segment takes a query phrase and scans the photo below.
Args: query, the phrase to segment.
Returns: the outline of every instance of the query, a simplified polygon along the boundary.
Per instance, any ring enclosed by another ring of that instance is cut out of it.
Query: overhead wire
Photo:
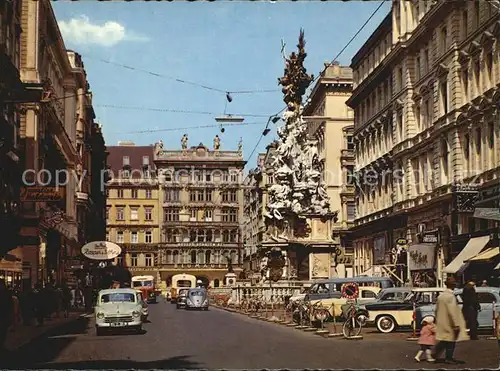
[[[182,127],[171,128],[155,129],[147,129],[138,131],[122,132],[117,132],[113,134],[134,134],[147,133],[160,132],[175,131],[179,131],[183,130],[188,131],[193,129],[197,129],[212,128],[220,126],[216,124],[209,125],[205,125]],[[258,125],[262,125],[262,122],[245,122],[241,123],[230,123],[224,124],[227,126],[237,126]]]
[[[348,42],[334,58],[331,63],[325,66],[321,72],[316,77],[312,82],[310,86],[314,86],[317,80],[323,75],[327,68],[334,64],[336,61],[349,46],[362,31],[366,26],[373,18],[380,9],[385,3],[385,0],[382,0],[380,4],[351,38]],[[251,153],[247,160],[247,163],[251,159],[262,139],[266,134],[263,132],[258,140]],[[274,116],[277,116],[287,108],[286,106]],[[309,96],[305,99],[309,99]],[[266,127],[267,130],[267,124]]]
[[[213,91],[220,93],[227,94],[229,93],[234,94],[248,94],[267,93],[279,91],[279,89],[264,89],[236,91],[225,90],[196,82],[190,81],[167,75],[158,73],[143,69],[134,67],[120,63],[114,62],[100,58],[96,58],[86,55],[85,58],[120,67],[134,71],[140,72],[151,75],[157,77],[164,78],[181,83],[194,86],[208,90]]]

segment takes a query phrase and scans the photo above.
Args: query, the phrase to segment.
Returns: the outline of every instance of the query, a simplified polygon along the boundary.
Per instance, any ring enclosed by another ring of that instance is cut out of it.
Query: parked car
[[[495,307],[495,312],[498,317],[500,314],[500,288],[496,287],[477,287],[476,290],[481,308],[481,310],[478,314],[478,329],[489,329],[493,328],[493,310]],[[417,326],[418,328],[422,319],[426,316],[435,316],[436,306],[434,302],[428,305],[420,306],[416,309]],[[464,304],[461,295],[463,291],[461,288],[454,291],[460,307]]]
[[[341,292],[335,292],[328,298],[316,300],[310,300],[311,305],[319,304],[323,307],[328,309],[329,313],[329,319],[333,318],[333,316],[338,317],[342,317],[342,307],[347,304],[347,299],[343,298]],[[378,293],[382,290],[378,287],[359,286],[359,296],[357,302],[363,304],[372,301],[377,298]],[[312,312],[311,315],[315,315]]]
[[[369,317],[368,311],[366,308],[366,304],[378,304],[388,302],[390,303],[404,301],[408,295],[410,295],[413,289],[409,287],[392,287],[380,291],[375,300],[363,303],[357,303],[357,318],[360,323],[366,323]],[[347,312],[349,308],[349,304],[342,305],[342,314],[345,319],[347,316]]]
[[[178,293],[178,297],[176,303],[176,308],[178,309],[185,308],[186,304],[187,294],[189,290],[190,289],[180,289]]]
[[[188,290],[186,297],[185,305],[185,309],[194,309],[209,310],[209,300],[207,291],[203,288],[194,288]]]
[[[368,318],[367,323],[374,323],[378,331],[384,333],[390,333],[394,331],[399,327],[405,327],[412,326],[413,322],[413,311],[414,305],[417,307],[428,304],[435,303],[439,294],[446,289],[435,286],[434,288],[413,288],[408,296],[404,300],[398,301],[390,301],[378,302],[370,304],[366,304],[365,307],[368,312]]]
[[[142,304],[138,301],[136,290],[128,288],[121,288],[117,289],[106,289],[99,292],[95,309],[96,327],[96,336],[102,335],[104,330],[119,329],[132,329],[138,332],[142,331]]]

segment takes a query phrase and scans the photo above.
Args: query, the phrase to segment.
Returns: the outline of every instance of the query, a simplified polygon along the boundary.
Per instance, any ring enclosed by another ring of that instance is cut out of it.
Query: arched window
[[[196,240],[196,230],[192,230],[190,233],[190,240],[191,242],[195,242]]]
[[[237,240],[237,232],[238,231],[234,230],[230,232],[230,242],[236,242]]]
[[[198,229],[197,236],[197,241],[200,242],[204,242],[205,240],[205,231],[201,229],[199,231]]]
[[[238,255],[236,251],[234,250],[232,250],[230,254],[232,264],[237,264],[238,262]]]
[[[206,250],[205,253],[205,262],[206,264],[210,264],[211,262],[211,252],[210,250]]]
[[[214,288],[218,288],[220,284],[220,283],[219,279],[215,279],[214,282]]]
[[[214,256],[213,260],[214,264],[219,264],[221,260],[220,257],[220,250],[215,250],[214,252]]]
[[[178,264],[179,262],[179,253],[176,249],[173,253],[173,262],[174,264]]]
[[[212,242],[213,239],[212,230],[207,230],[206,233],[206,241],[208,242]]]
[[[167,264],[172,264],[174,262],[173,259],[173,255],[171,250],[167,250],[166,253]]]
[[[197,254],[197,263],[200,264],[205,264],[205,254],[203,250],[199,250]]]
[[[191,253],[191,264],[196,264],[197,259],[197,255],[195,250],[192,250]]]
[[[221,264],[227,264],[228,260],[227,260],[230,255],[229,251],[228,250],[224,250],[224,252],[222,254],[221,260]]]

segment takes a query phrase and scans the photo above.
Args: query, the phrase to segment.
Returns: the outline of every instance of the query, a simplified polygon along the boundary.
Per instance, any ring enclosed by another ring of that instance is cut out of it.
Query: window
[[[147,199],[151,199],[152,197],[152,190],[150,189],[146,189],[145,192],[145,198]]]
[[[151,254],[145,254],[145,266],[149,267],[153,266],[153,255]]]
[[[132,197],[133,199],[137,199],[138,197],[138,190],[136,189],[132,189],[131,191]]]
[[[165,192],[165,201],[168,202],[178,202],[180,199],[180,190],[178,189],[166,189]]]
[[[210,202],[212,201],[212,194],[213,194],[212,190],[206,190],[205,201]]]
[[[347,175],[346,181],[347,185],[355,185],[355,181],[354,166],[350,165],[346,166],[346,177]]]
[[[197,220],[197,209],[191,209],[190,212],[190,218],[192,221]]]
[[[150,221],[152,220],[152,208],[150,207],[145,207],[145,220]]]
[[[132,232],[131,233],[131,243],[138,243],[138,232],[134,231]]]
[[[106,210],[106,220],[109,220],[110,207],[107,207]]]
[[[203,230],[198,230],[197,235],[197,242],[205,242],[205,231]]]
[[[165,209],[165,221],[179,221],[179,209]]]
[[[195,250],[192,250],[190,256],[191,264],[196,264],[197,260],[197,255]]]
[[[347,148],[348,150],[352,150],[352,152],[355,148],[354,144],[353,137],[352,135],[348,135],[347,138]]]
[[[464,10],[462,13],[462,24],[463,36],[462,34],[463,39],[467,38],[468,34],[468,14],[467,10]]]
[[[236,202],[237,200],[237,191],[234,190],[230,192],[230,202]]]
[[[484,292],[478,292],[477,295],[479,303],[485,303],[490,304],[497,301],[494,295],[490,293]]]
[[[441,30],[441,39],[442,53],[445,53],[447,50],[447,28],[445,27],[444,26]]]
[[[207,173],[205,176],[205,180],[206,182],[210,182],[212,181],[212,177],[210,173]]]
[[[356,206],[354,202],[348,202],[347,205],[347,219],[348,221],[352,221],[355,220],[356,216]]]
[[[137,220],[139,219],[138,212],[138,208],[131,208],[131,215],[130,219],[133,220]]]
[[[230,179],[231,177],[231,182],[233,183],[237,183],[238,181],[238,174],[231,174]]]
[[[237,210],[235,209],[224,209],[222,215],[222,221],[225,222],[236,222],[237,220]]]
[[[197,200],[200,202],[204,201],[204,190],[199,190],[197,193]]]
[[[440,83],[441,107],[442,114],[446,114],[448,111],[448,86],[447,81],[443,81]]]
[[[117,237],[116,242],[119,243],[123,243],[124,241],[124,235],[123,231],[118,231],[117,233]]]
[[[462,91],[464,98],[464,104],[467,100],[468,102],[468,91],[469,86],[468,84],[469,80],[469,76],[468,69],[465,68],[462,72]]]
[[[120,190],[117,190],[117,198],[123,198],[124,196],[123,190],[122,189],[118,189]]]
[[[196,202],[196,191],[190,191],[190,201],[192,202]]]
[[[415,119],[417,126],[418,129],[421,130],[422,130],[421,121],[421,109],[419,104],[418,103],[415,107]]]
[[[131,256],[131,266],[137,266],[138,264],[138,260],[137,253],[132,253]]]
[[[145,234],[145,241],[146,243],[150,243],[154,242],[152,240],[152,232],[150,231],[146,231]]]
[[[130,177],[130,171],[126,169],[121,171],[121,177],[125,179],[131,178]]]
[[[149,169],[145,169],[143,171],[142,170],[143,178],[147,179],[151,178],[151,171]]]
[[[150,164],[149,160],[149,156],[143,156],[142,160],[142,164],[144,165],[148,165]]]
[[[376,294],[372,291],[367,290],[363,290],[361,293],[361,297],[364,298],[376,298]]]
[[[479,157],[481,155],[482,147],[482,132],[480,128],[477,128],[476,131],[476,153]]]
[[[124,207],[117,207],[116,217],[116,221],[117,220],[123,221],[124,219]]]
[[[225,203],[229,202],[229,195],[227,191],[223,191],[225,192],[221,192],[222,200],[222,202],[226,202]]]
[[[402,141],[404,138],[404,133],[403,112],[401,108],[397,113],[396,122],[397,127],[398,131],[399,140]]]
[[[130,160],[129,156],[123,156],[123,166],[130,166]]]
[[[488,126],[488,141],[489,147],[490,149],[494,149],[495,137],[494,123],[489,123]]]
[[[420,56],[417,56],[415,60],[415,77],[417,81],[420,79],[420,69],[421,67]]]
[[[206,221],[212,221],[213,215],[213,214],[212,210],[205,210],[204,214],[205,220]]]

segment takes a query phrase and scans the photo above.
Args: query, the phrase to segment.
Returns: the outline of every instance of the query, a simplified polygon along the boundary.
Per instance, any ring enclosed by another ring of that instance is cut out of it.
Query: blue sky
[[[152,144],[162,138],[165,148],[180,148],[180,139],[184,133],[189,134],[189,145],[205,144],[211,147],[215,134],[221,136],[223,149],[236,149],[238,141],[242,136],[245,159],[249,156],[265,126],[267,118],[244,117],[246,125],[227,128],[222,135],[218,127],[187,129],[194,126],[216,125],[215,116],[224,114],[225,94],[178,82],[169,79],[101,62],[105,60],[228,91],[277,90],[271,93],[249,94],[233,94],[233,101],[227,104],[227,112],[269,116],[277,112],[284,106],[276,79],[283,74],[284,63],[281,54],[281,39],[285,40],[287,54],[295,49],[300,27],[305,29],[307,57],[305,68],[316,76],[325,62],[333,59],[380,4],[380,2],[332,2],[291,2],[281,3],[259,2],[215,2],[211,3],[163,2],[52,2],[67,47],[82,54],[94,98],[94,106],[98,120],[103,126],[107,145],[116,145],[119,140],[131,140],[140,145]],[[352,57],[389,11],[390,2],[387,2],[338,60],[342,65],[349,65]],[[158,112],[147,108],[155,109],[212,112],[217,115]],[[257,152],[262,151],[275,135],[274,130],[260,142]],[[252,168],[256,162],[255,155],[248,161]],[[156,131],[171,128],[187,128],[174,131]],[[116,106],[129,108],[113,108],[104,106]],[[141,134],[133,132],[152,130]]]

